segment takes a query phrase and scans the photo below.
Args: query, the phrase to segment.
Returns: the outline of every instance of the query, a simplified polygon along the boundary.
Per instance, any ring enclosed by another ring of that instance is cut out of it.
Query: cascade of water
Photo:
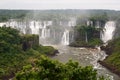
[[[69,45],[69,31],[67,30],[65,30],[62,37],[62,44],[65,45]]]
[[[39,21],[31,21],[29,24],[30,27],[32,31],[32,34],[39,34],[39,30],[41,27],[41,25]]]
[[[4,22],[2,23],[0,23],[0,27],[4,26],[5,25],[7,24]]]
[[[41,38],[46,38],[50,37],[50,29],[43,28],[41,34]]]
[[[94,59],[92,59],[94,60],[90,63],[94,65],[92,66],[96,69],[102,69],[102,66],[96,61],[100,60],[101,60],[101,61],[105,59],[107,55],[106,56],[105,52],[100,50],[98,46],[98,48],[99,54],[93,53],[92,54]]]
[[[41,34],[41,38],[45,38],[45,29],[43,27]]]
[[[90,21],[87,21],[86,25],[87,24],[88,27],[90,25]]]
[[[100,28],[100,24],[98,20],[96,23],[96,28]]]
[[[48,44],[46,43],[56,44],[63,43],[61,44],[67,45],[71,42],[73,41],[74,36],[73,34],[75,33],[68,31],[71,29],[72,31],[73,26],[77,25],[76,24],[75,20],[72,19],[72,20],[66,22],[62,21],[60,21],[60,24],[58,23],[57,22],[55,26],[53,23],[53,21],[42,21],[30,20],[26,21],[14,20],[10,20],[6,22],[2,23],[0,23],[0,26],[6,25],[6,27],[10,27],[9,26],[13,28],[18,29],[21,33],[26,34],[35,34],[39,35],[41,44],[43,43]],[[65,27],[67,30],[64,31]]]
[[[105,25],[103,34],[102,35],[102,39],[105,44],[108,40],[111,40],[114,34],[115,26],[115,22],[113,21],[108,21]]]
[[[47,29],[47,33],[46,31],[47,35],[45,36],[49,38],[50,36],[50,29]]]
[[[48,23],[44,21],[42,26],[41,29],[42,30],[41,33],[41,38],[46,38],[50,37],[50,30],[47,26],[51,25],[52,23],[49,21]]]

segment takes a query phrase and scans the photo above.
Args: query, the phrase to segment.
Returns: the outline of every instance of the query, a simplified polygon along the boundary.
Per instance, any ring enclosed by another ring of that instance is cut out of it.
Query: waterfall
[[[110,40],[111,40],[114,34],[115,26],[116,26],[114,21],[110,21],[106,22],[103,32],[102,37],[103,42],[105,43]]]
[[[62,44],[65,45],[69,45],[69,31],[67,30],[65,30],[62,37]]]
[[[41,34],[41,38],[45,38],[45,37],[46,33],[45,35],[46,32],[44,28],[43,27]]]
[[[44,20],[46,21],[38,20],[31,20],[23,21],[17,20],[13,19],[15,20],[10,20],[6,22],[2,22],[1,21],[0,26],[6,25],[6,27],[10,27],[9,26],[13,28],[18,29],[21,33],[26,34],[35,34],[39,35],[39,43],[42,44],[60,44],[69,45],[69,43],[73,41],[74,34],[73,31],[70,30],[73,30],[73,26],[77,25],[76,24],[76,21],[73,19],[69,21],[64,22],[64,21],[61,20],[60,22],[59,20],[60,24],[58,23],[53,24],[53,21],[48,21]]]
[[[51,22],[49,20],[48,24],[45,20],[43,23],[43,26],[40,28],[41,30],[40,36],[41,35],[40,37],[45,39],[46,38],[50,37],[50,29],[46,26],[53,25],[49,23]]]
[[[40,38],[41,37],[42,38],[46,38],[50,37],[50,29],[43,28],[41,34]]]

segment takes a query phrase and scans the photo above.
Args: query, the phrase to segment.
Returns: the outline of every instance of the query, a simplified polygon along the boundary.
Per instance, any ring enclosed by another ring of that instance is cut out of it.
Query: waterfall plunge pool
[[[77,61],[81,66],[93,66],[93,68],[97,70],[98,75],[105,75],[103,76],[108,77],[109,75],[110,79],[111,80],[120,80],[120,77],[113,73],[112,73],[107,69],[98,63],[97,62],[98,60],[102,60],[105,59],[106,55],[104,51],[99,50],[95,49],[83,48],[76,48],[67,46],[59,45],[52,45],[53,47],[59,50],[59,54],[55,56],[51,57],[51,58],[59,61],[63,63],[65,63],[69,61],[71,58],[73,61]]]

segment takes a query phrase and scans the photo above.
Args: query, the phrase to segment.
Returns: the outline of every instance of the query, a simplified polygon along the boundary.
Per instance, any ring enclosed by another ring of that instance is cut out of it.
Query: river
[[[102,66],[98,63],[97,62],[98,60],[102,60],[105,59],[106,55],[107,56],[104,51],[98,50],[100,49],[95,49],[81,48],[76,48],[67,46],[59,45],[52,45],[53,47],[59,50],[59,54],[56,55],[51,58],[59,61],[63,63],[69,62],[67,61],[71,59],[74,61],[80,62],[78,63],[82,66],[93,66],[94,68],[95,69],[96,69],[99,75],[105,75],[103,76],[108,77],[109,75],[110,80],[120,80],[120,76],[119,78],[116,74],[110,72],[109,70]]]

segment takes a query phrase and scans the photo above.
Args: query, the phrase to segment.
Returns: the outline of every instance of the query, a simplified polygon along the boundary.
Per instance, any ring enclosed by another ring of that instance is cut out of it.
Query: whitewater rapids
[[[107,56],[104,51],[102,51],[99,49],[95,49],[81,48],[76,48],[67,46],[59,45],[54,45],[52,46],[58,49],[60,53],[57,55],[51,58],[57,60],[63,63],[65,63],[69,61],[71,59],[74,61],[80,62],[78,63],[82,66],[93,66],[93,68],[97,70],[98,75],[105,75],[103,76],[108,77],[109,75],[110,80],[120,80],[120,79],[116,74],[112,73],[104,67],[97,62],[98,60],[102,60],[105,59],[106,55]]]

